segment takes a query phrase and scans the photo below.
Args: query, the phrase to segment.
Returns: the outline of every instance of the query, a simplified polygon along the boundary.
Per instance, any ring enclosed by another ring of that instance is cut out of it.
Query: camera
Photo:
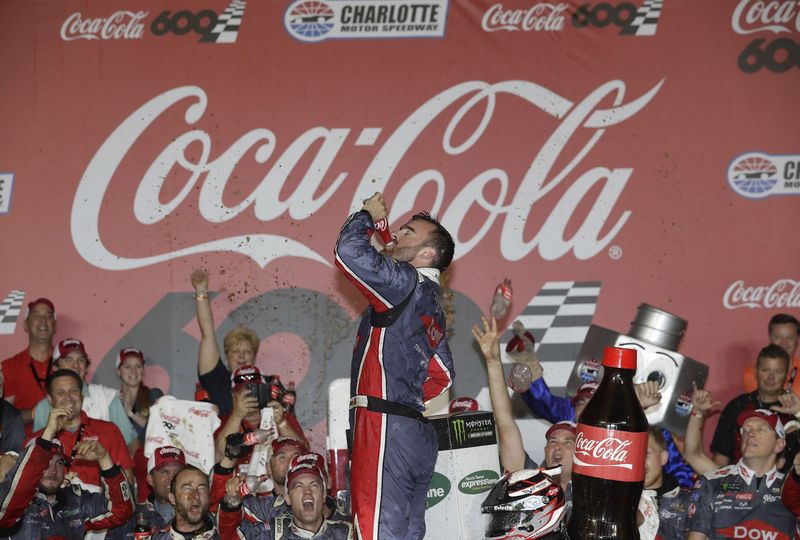
[[[263,409],[271,400],[271,387],[266,383],[257,383],[253,382],[245,385],[246,388],[250,396],[257,398],[258,402],[258,408]]]

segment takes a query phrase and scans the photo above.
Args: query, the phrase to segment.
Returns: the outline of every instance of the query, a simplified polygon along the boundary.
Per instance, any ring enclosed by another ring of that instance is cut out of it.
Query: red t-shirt
[[[77,460],[72,457],[72,451],[79,436],[81,441],[98,440],[107,451],[112,461],[122,469],[133,469],[133,461],[129,454],[123,437],[117,426],[112,423],[88,417],[85,412],[81,411],[81,426],[73,432],[66,430],[59,431],[56,436],[63,445],[65,455],[72,461],[67,471],[75,473],[82,482],[92,485],[100,486],[100,468],[96,461]],[[32,439],[40,436],[43,429],[33,434]]]
[[[32,358],[27,348],[19,353],[3,361],[1,365],[5,380],[4,385],[4,395],[6,399],[14,397],[13,405],[18,409],[33,409],[38,402],[46,396],[46,378],[50,370],[52,362],[51,358],[42,363]],[[31,434],[31,424],[26,424],[26,436]]]

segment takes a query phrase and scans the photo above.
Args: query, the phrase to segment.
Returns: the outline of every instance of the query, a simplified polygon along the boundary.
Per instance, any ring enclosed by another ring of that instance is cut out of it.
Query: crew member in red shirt
[[[1,366],[5,381],[5,399],[11,403],[21,412],[27,435],[31,435],[33,418],[33,408],[46,394],[46,379],[52,368],[53,340],[56,330],[55,308],[53,303],[47,298],[39,298],[28,304],[28,311],[24,324],[24,331],[28,336],[29,346],[19,353],[3,361]]]
[[[63,427],[56,435],[63,445],[65,455],[69,458],[68,476],[72,483],[80,482],[83,486],[90,489],[101,486],[100,469],[96,461],[88,461],[74,455],[74,447],[82,441],[97,440],[107,451],[113,462],[123,470],[129,479],[133,479],[133,463],[119,429],[112,423],[88,417],[82,410],[82,380],[73,370],[59,369],[50,374],[47,379],[48,400],[53,408],[66,407],[70,413],[64,418]],[[40,436],[41,432],[34,433],[34,437]]]

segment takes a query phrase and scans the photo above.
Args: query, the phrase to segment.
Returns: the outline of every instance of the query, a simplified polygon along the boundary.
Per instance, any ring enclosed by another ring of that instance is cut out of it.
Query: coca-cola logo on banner
[[[629,432],[599,428],[578,423],[573,460],[573,471],[583,475],[612,480],[634,482],[643,481],[648,432]]]
[[[289,5],[284,16],[284,24],[289,34],[299,40],[307,42],[318,42],[326,39],[373,38],[444,37],[448,6],[448,0],[383,0],[379,2],[366,2],[362,0],[337,0],[333,1],[307,0],[297,0]]]
[[[554,260],[571,253],[579,260],[590,259],[606,249],[626,223],[632,211],[617,208],[617,203],[634,170],[629,167],[612,168],[597,166],[582,170],[577,168],[597,141],[647,106],[662,86],[662,80],[642,95],[624,103],[625,85],[622,81],[608,81],[577,103],[539,85],[518,80],[491,84],[473,80],[445,89],[415,110],[385,139],[358,183],[343,184],[345,178],[355,176],[355,171],[341,172],[329,186],[324,182],[336,157],[350,146],[374,145],[380,137],[384,128],[364,128],[356,138],[352,128],[311,127],[269,165],[265,166],[275,152],[277,135],[268,128],[257,128],[243,134],[226,149],[214,150],[212,134],[189,127],[201,119],[209,103],[205,91],[195,86],[179,87],[159,95],[132,112],[103,142],[85,170],[74,196],[71,224],[73,242],[80,256],[96,267],[111,270],[139,268],[198,253],[225,251],[240,253],[254,260],[261,268],[277,258],[290,256],[312,260],[330,267],[327,254],[318,253],[298,239],[260,232],[223,238],[211,238],[173,251],[141,257],[125,256],[125,245],[106,246],[100,234],[99,217],[108,191],[114,187],[117,169],[136,141],[164,137],[149,126],[170,109],[185,110],[186,133],[163,143],[163,150],[152,156],[152,162],[140,180],[132,206],[135,218],[145,226],[160,222],[177,210],[192,191],[199,186],[198,214],[211,224],[229,221],[249,209],[261,222],[269,222],[289,213],[295,222],[303,221],[327,204],[338,190],[353,187],[350,206],[338,210],[343,216],[358,209],[366,197],[383,189],[409,148],[431,122],[447,111],[452,115],[441,141],[443,152],[456,156],[468,152],[481,138],[492,118],[495,100],[513,95],[561,122],[556,130],[533,157],[527,172],[514,192],[507,173],[497,168],[480,171],[471,179],[457,184],[459,191],[445,198],[444,174],[430,168],[410,176],[399,188],[392,211],[395,216],[409,212],[426,178],[439,177],[436,190],[441,190],[431,209],[457,241],[456,257],[463,257],[477,246],[495,221],[503,221],[499,249],[505,260],[518,261],[536,250],[544,260]],[[264,181],[235,206],[228,206],[222,196],[229,179],[234,176],[244,155],[265,169]],[[283,186],[304,154],[314,152],[313,162],[292,194],[284,198],[277,186]],[[484,224],[467,238],[462,231],[463,218],[474,204],[482,204],[488,211]],[[181,191],[164,202],[161,190],[170,170],[188,171],[188,179]],[[466,115],[474,110],[482,111],[483,120],[466,139],[455,142],[452,135]],[[575,133],[580,129],[594,134],[571,160],[560,154]],[[547,216],[535,237],[525,237],[527,218],[532,211]],[[499,182],[503,187],[496,200],[487,204],[483,192],[485,186]],[[545,195],[569,177],[572,183],[556,201]],[[187,147],[198,144],[203,150],[197,162],[186,157]],[[575,212],[583,203],[590,203],[589,212],[581,211],[582,223],[574,229]],[[563,170],[551,170],[557,159],[568,163]],[[458,109],[450,107],[470,96]],[[612,99],[612,108],[598,108]],[[568,224],[574,232],[571,236],[564,232]]]
[[[768,285],[755,285],[747,286],[741,279],[731,284],[725,292],[723,298],[723,305],[726,309],[751,308],[779,309],[786,308],[800,308],[800,281],[786,278],[777,280],[773,283]]]
[[[742,51],[738,59],[739,68],[746,73],[755,73],[764,68],[771,72],[780,73],[800,67],[800,41],[797,37],[797,32],[800,32],[800,4],[794,0],[739,0],[732,14],[731,25],[735,33],[742,35],[765,33],[767,37],[759,37],[751,41]]]
[[[579,6],[571,18],[573,26],[577,28],[614,26],[619,29],[619,35],[646,36],[655,36],[662,8],[662,2],[657,2],[650,0],[645,0],[639,8],[630,2],[612,3],[603,2],[599,3],[585,3]]]
[[[65,41],[72,41],[81,39],[90,40],[102,40],[139,39],[143,38],[144,28],[143,20],[149,13],[141,10],[136,12],[122,10],[105,17],[88,17],[79,12],[72,13],[64,21],[60,30],[61,39]]]
[[[506,31],[522,31],[526,32],[553,31],[563,31],[568,3],[553,3],[541,2],[522,9],[505,8],[502,3],[496,3],[485,12],[482,21],[482,27],[485,32]]]
[[[727,171],[727,180],[736,193],[745,197],[758,199],[772,195],[800,195],[800,155],[773,155],[757,152],[752,152],[736,157],[730,164]]]

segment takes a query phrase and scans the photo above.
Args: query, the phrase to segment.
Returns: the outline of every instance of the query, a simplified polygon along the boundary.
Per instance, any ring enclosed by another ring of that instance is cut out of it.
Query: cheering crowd
[[[312,451],[290,401],[257,394],[268,378],[255,367],[260,339],[255,331],[240,326],[227,334],[219,348],[209,298],[209,274],[199,270],[191,275],[201,336],[196,399],[215,405],[221,424],[214,434],[215,465],[209,473],[192,464],[182,449],[164,445],[145,457],[144,444],[150,412],[163,393],[142,383],[147,354],[136,348],[121,349],[115,359],[120,386],[112,388],[88,382],[91,344],[73,337],[54,342],[57,331],[56,305],[45,297],[29,302],[24,324],[29,346],[3,362],[0,383],[0,538],[108,538],[112,539],[301,538],[423,538],[425,495],[437,458],[436,434],[424,415],[424,402],[447,391],[456,377],[449,348],[439,277],[453,258],[453,242],[446,230],[427,214],[416,214],[393,235],[384,252],[372,247],[370,236],[387,211],[378,193],[345,223],[336,246],[336,265],[365,296],[370,306],[356,335],[351,382],[352,509],[331,498],[329,474],[322,454]],[[684,441],[657,427],[649,430],[644,488],[637,517],[642,539],[800,538],[796,515],[800,512],[800,398],[787,388],[787,378],[800,363],[797,353],[799,323],[792,315],[778,314],[768,322],[769,341],[744,376],[745,392],[722,408],[709,455],[703,447],[703,424],[720,406],[708,390],[696,388]],[[534,378],[524,398],[535,414],[553,423],[543,441],[546,468],[561,467],[556,480],[564,500],[548,530],[529,526],[545,509],[518,512],[493,534],[498,538],[525,530],[531,539],[550,532],[561,533],[571,508],[571,471],[577,420],[598,385],[588,382],[572,397],[552,396],[535,356],[529,358]],[[472,331],[486,364],[492,409],[495,414],[500,462],[504,471],[538,468],[523,446],[505,382],[496,320],[483,318]],[[257,443],[270,445],[267,479],[240,473]],[[656,381],[637,385],[638,398],[645,409],[661,400]],[[271,410],[274,428],[261,429],[264,410]],[[485,531],[475,531],[471,538],[482,538]]]

